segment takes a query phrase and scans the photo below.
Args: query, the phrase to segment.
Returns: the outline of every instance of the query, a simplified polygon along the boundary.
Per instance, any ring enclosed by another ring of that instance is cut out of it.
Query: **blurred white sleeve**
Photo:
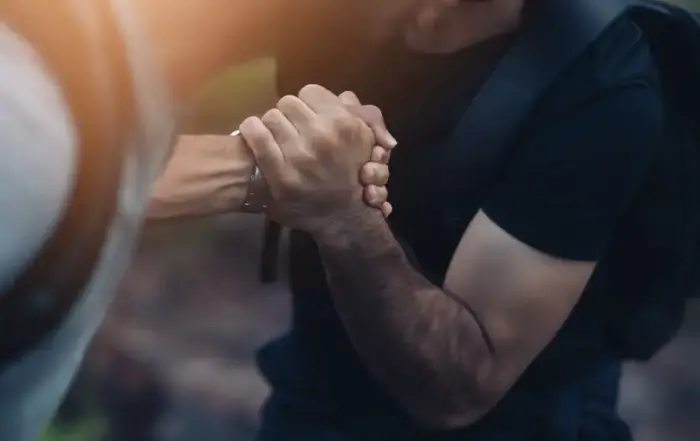
[[[29,45],[5,26],[0,25],[0,293],[36,254],[45,240],[49,237],[68,202],[73,183],[77,151],[77,139],[68,109],[63,100],[60,89],[43,67],[41,60]]]

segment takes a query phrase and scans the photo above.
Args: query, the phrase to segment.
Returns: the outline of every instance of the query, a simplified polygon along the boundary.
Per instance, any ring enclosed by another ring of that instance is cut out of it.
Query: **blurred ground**
[[[139,359],[154,367],[169,396],[167,410],[160,422],[166,440],[191,440],[196,435],[209,441],[249,439],[256,423],[258,408],[266,393],[266,386],[257,375],[253,360],[254,351],[262,344],[286,328],[288,316],[288,298],[283,282],[267,287],[258,282],[257,275],[262,236],[262,217],[249,215],[239,215],[205,221],[156,227],[147,233],[141,252],[103,329],[100,340],[105,346]]]

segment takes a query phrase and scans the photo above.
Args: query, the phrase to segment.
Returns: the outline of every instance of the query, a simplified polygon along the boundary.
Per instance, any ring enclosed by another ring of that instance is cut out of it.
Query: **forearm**
[[[152,188],[148,214],[149,219],[162,219],[178,217],[211,215],[239,211],[246,196],[250,178],[254,165],[254,158],[240,137],[208,135],[181,136],[164,171]]]
[[[482,414],[481,393],[478,381],[489,367],[490,354],[489,346],[481,329],[468,307],[459,303],[454,297],[431,284],[412,267],[381,216],[368,210],[361,210],[343,221],[323,231],[316,237],[332,290],[334,303],[351,340],[368,368],[407,410],[426,423],[443,427],[453,427],[478,418]]]

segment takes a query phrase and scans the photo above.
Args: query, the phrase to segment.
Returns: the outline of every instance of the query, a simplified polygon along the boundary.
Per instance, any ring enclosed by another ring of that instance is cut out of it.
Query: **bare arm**
[[[362,159],[368,142],[361,126],[341,108],[333,94],[317,86],[303,88],[299,101],[288,99],[278,103],[279,114],[245,123],[245,135],[273,190],[272,214],[312,234],[320,250],[336,309],[354,346],[366,366],[399,404],[419,421],[444,430],[470,425],[492,409],[505,395],[561,327],[580,298],[598,262],[605,254],[619,219],[634,198],[652,160],[663,131],[660,96],[656,88],[635,80],[593,98],[522,142],[519,154],[466,230],[453,256],[443,287],[432,284],[412,267],[381,216],[358,203],[358,190],[353,182],[353,169]],[[591,131],[580,121],[599,121],[605,132]]]
[[[163,173],[153,186],[148,213],[148,219],[162,219],[175,217],[212,215],[238,211],[246,197],[249,180],[255,163],[252,155],[240,137],[212,135],[192,136],[181,136]]]
[[[501,398],[561,326],[578,299],[594,267],[594,263],[566,261],[550,257],[518,241],[481,214],[472,222],[454,257],[443,289],[431,284],[411,266],[383,220],[365,209],[360,210],[316,236],[332,290],[334,302],[349,335],[368,367],[396,399],[419,420],[430,426],[447,429],[468,425],[486,414]]]

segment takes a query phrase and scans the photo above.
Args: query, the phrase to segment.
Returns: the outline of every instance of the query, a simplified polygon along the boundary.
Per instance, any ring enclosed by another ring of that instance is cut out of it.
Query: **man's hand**
[[[320,86],[310,85],[301,90],[299,97],[287,96],[279,100],[276,108],[269,111],[261,118],[252,117],[246,120],[240,126],[241,134],[251,149],[265,177],[272,196],[269,214],[280,223],[312,233],[316,232],[331,224],[344,219],[355,212],[367,209],[363,201],[363,188],[360,181],[372,182],[372,176],[380,175],[378,168],[385,167],[388,156],[382,147],[373,148],[380,141],[373,130],[357,113],[359,106],[354,97],[348,94],[342,99]],[[375,187],[368,187],[367,192],[379,192],[386,182],[374,182]],[[362,167],[372,159],[378,159],[372,167]],[[387,195],[376,194],[377,199],[383,199]],[[388,173],[383,174],[388,180]]]
[[[392,149],[397,145],[397,141],[388,131],[381,111],[378,107],[371,105],[362,105],[358,97],[353,92],[347,91],[342,93],[339,97],[348,110],[367,124],[373,130],[377,145],[373,146],[371,160],[363,166],[360,172],[360,181],[364,187],[364,199],[367,204],[379,209],[386,219],[392,212],[393,208],[388,200],[388,194],[386,186],[389,176],[389,170],[388,166]]]

